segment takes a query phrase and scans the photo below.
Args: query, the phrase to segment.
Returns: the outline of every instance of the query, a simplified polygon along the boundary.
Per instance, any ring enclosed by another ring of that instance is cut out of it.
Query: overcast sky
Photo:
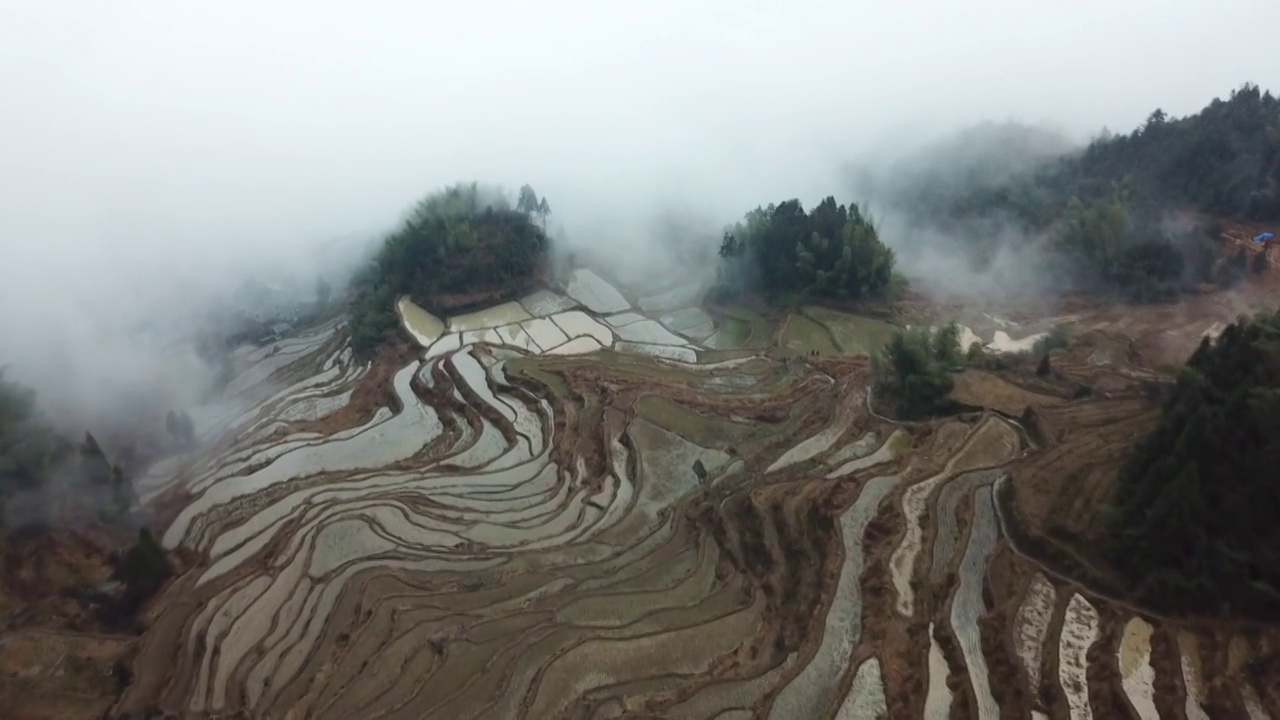
[[[839,192],[838,166],[859,153],[904,147],[916,138],[983,119],[1046,122],[1081,139],[1101,127],[1130,129],[1158,105],[1175,116],[1191,112],[1246,81],[1280,90],[1280,65],[1265,28],[1280,27],[1280,3],[1273,0],[1127,0],[916,2],[693,0],[511,2],[224,0],[219,2],[0,0],[0,330],[10,344],[16,316],[55,315],[47,293],[77,296],[78,307],[102,310],[128,291],[156,306],[161,278],[180,277],[188,290],[223,282],[229,268],[251,257],[269,265],[318,240],[361,238],[391,226],[416,197],[451,181],[474,178],[515,188],[528,181],[541,191],[576,242],[591,242],[612,220],[672,202],[729,220],[758,202]]]

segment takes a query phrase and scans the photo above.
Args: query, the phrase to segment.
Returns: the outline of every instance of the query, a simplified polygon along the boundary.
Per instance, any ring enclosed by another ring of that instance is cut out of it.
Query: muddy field
[[[559,294],[544,294],[448,323],[413,313],[414,335],[424,347],[362,363],[346,352],[340,325],[302,334],[273,355],[246,359],[241,390],[257,403],[206,439],[205,450],[171,462],[172,474],[152,495],[168,509],[163,542],[202,558],[152,604],[116,714],[150,710],[183,717],[448,718],[969,718],[1280,717],[1280,677],[1271,630],[1172,622],[1113,601],[1104,568],[1093,568],[1066,535],[1087,540],[1123,446],[1155,418],[1149,386],[1161,381],[1142,349],[1157,335],[1198,337],[1205,318],[1150,316],[1125,337],[1103,313],[1073,319],[1080,334],[1071,348],[1053,353],[1054,378],[1038,379],[1021,364],[960,377],[956,399],[971,410],[952,418],[902,426],[869,412],[867,345],[887,332],[884,323],[821,310],[768,319],[739,309],[712,315],[664,306],[656,312],[591,275]],[[973,328],[983,343],[995,340],[995,325]],[[1013,341],[1031,331],[1005,325]]]

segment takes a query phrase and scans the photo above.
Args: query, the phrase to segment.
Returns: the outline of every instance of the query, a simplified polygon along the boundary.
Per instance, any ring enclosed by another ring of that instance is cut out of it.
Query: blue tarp
[[[1253,238],[1254,243],[1260,243],[1273,238],[1274,234],[1271,232],[1264,232]]]

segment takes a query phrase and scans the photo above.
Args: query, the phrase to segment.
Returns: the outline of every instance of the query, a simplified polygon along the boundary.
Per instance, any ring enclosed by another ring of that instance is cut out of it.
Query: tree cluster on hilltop
[[[1069,164],[1068,181],[1084,192],[1101,189],[1110,182],[1124,182],[1132,186],[1138,203],[1191,207],[1215,216],[1265,220],[1280,219],[1280,100],[1252,85],[1246,85],[1232,93],[1227,101],[1216,99],[1198,113],[1177,120],[1156,109],[1142,127],[1127,135],[1118,135],[1096,141]]]
[[[1082,150],[1046,160],[1043,143],[1025,144],[1022,161],[987,164],[967,163],[968,173],[960,179],[948,164],[953,154],[936,151],[888,191],[889,202],[919,226],[934,228],[974,249],[973,256],[989,261],[994,254],[993,238],[1011,235],[1026,238],[1043,256],[1045,276],[1060,282],[1061,288],[1123,295],[1138,301],[1168,298],[1201,281],[1229,284],[1240,278],[1241,257],[1220,261],[1213,226],[1187,219],[1189,214],[1260,221],[1280,220],[1280,100],[1248,84],[1190,116],[1175,119],[1156,109],[1142,126],[1127,134],[1105,133]]]
[[[751,211],[724,236],[720,250],[721,263],[716,293],[723,297],[746,291],[761,291],[774,300],[806,295],[839,298],[885,297],[899,280],[894,274],[894,252],[881,242],[873,222],[854,204],[838,205],[833,197],[828,197],[807,213],[796,199]]]
[[[1280,595],[1280,467],[1280,313],[1270,313],[1229,326],[1213,344],[1206,339],[1192,357],[1163,409],[1158,426],[1134,451],[1120,473],[1117,495],[1107,523],[1112,543],[1108,554],[1116,567],[1135,580],[1142,598],[1199,612],[1224,610],[1275,617]]]
[[[517,208],[512,209],[506,196],[499,190],[472,183],[454,185],[426,197],[415,206],[398,229],[388,235],[370,263],[353,279],[354,299],[349,315],[353,349],[367,354],[393,332],[398,322],[395,307],[397,297],[407,295],[424,308],[438,312],[466,299],[491,293],[508,294],[522,290],[525,282],[533,278],[541,267],[548,248],[544,228],[550,206],[526,185],[521,191]],[[533,221],[534,216],[541,217],[542,228]]]

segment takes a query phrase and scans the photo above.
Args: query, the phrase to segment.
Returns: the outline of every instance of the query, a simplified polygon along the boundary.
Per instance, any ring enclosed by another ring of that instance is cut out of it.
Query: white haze
[[[688,228],[718,228],[755,205],[797,196],[807,203],[847,190],[843,163],[862,154],[906,151],[946,131],[987,119],[1047,123],[1078,140],[1102,127],[1130,129],[1156,107],[1184,115],[1247,81],[1280,87],[1280,66],[1249,30],[1280,25],[1280,4],[1272,1],[1027,3],[1023,2],[672,2],[244,2],[194,3],[0,0],[0,362],[78,422],[96,422],[142,395],[158,406],[188,402],[205,379],[194,357],[159,355],[132,332],[143,322],[196,323],[206,305],[247,275],[337,273],[422,194],[458,180],[475,179],[515,189],[527,181],[548,198],[568,246],[594,249],[627,266],[653,265],[662,237],[679,242]]]

